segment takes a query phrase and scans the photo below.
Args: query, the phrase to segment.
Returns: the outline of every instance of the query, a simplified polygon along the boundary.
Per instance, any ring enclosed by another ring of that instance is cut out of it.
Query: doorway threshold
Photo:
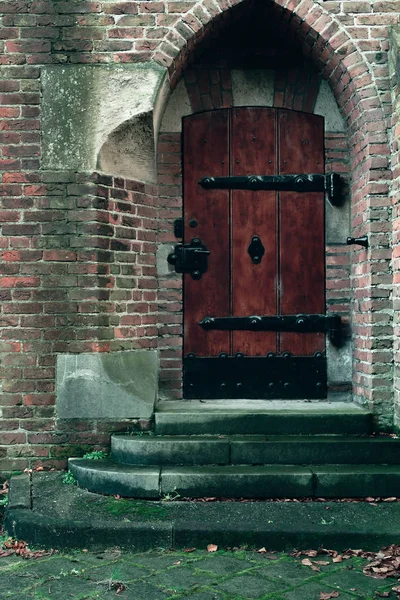
[[[213,400],[167,401],[161,402],[155,407],[155,435],[213,435],[217,434],[290,435],[368,435],[372,432],[372,416],[368,410],[352,402],[338,401],[276,400],[272,401],[244,400]]]
[[[199,399],[166,401],[168,400],[159,401],[156,405],[155,412],[220,412],[222,411],[251,413],[254,412],[302,412],[306,411],[323,413],[330,412],[335,413],[352,410],[356,412],[365,412],[365,408],[352,402],[350,392],[330,393],[327,399],[321,400],[310,400],[306,399],[300,400],[281,400],[229,399],[209,399],[205,400]]]

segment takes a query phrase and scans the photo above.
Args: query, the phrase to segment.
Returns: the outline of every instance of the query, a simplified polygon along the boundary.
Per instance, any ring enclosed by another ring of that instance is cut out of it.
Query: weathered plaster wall
[[[155,181],[153,110],[166,70],[154,63],[137,65],[61,65],[44,67],[42,75],[42,165],[43,169],[88,171],[99,168],[114,175],[136,178],[147,181]]]

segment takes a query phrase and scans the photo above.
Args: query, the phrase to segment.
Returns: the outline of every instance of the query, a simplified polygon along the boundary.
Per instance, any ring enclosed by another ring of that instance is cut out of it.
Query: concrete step
[[[344,465],[328,466],[324,465],[304,467],[291,465],[237,466],[156,467],[144,467],[124,466],[109,460],[69,459],[69,470],[74,474],[80,487],[99,494],[138,498],[157,499],[161,498],[174,499],[186,497],[198,498],[206,497],[243,498],[285,498],[322,497],[327,498],[400,496],[400,466],[357,465],[353,466]]]
[[[105,495],[118,495],[124,497],[151,498],[160,498],[160,493],[159,487],[160,479],[160,468],[142,467],[138,467],[119,464],[107,459],[102,460],[74,459],[68,461],[69,469],[77,479],[80,487],[89,491]]]
[[[155,436],[145,435],[141,436],[113,434],[111,438],[111,449],[112,457],[116,462],[133,465],[185,466],[204,465],[261,465],[265,464],[278,465],[341,464],[400,464],[400,440],[389,437],[325,436]]]
[[[307,435],[321,434],[366,435],[372,433],[372,420],[371,413],[353,404],[345,402],[255,401],[209,401],[205,402],[195,401],[163,402],[157,405],[155,416],[155,432],[159,435],[228,434],[254,434]]]
[[[320,547],[342,550],[351,547],[375,551],[390,544],[400,536],[400,502],[369,503],[365,502],[275,502],[271,501],[243,502],[172,502],[114,498],[88,492],[80,487],[62,484],[63,472],[33,472],[11,477],[9,500],[4,522],[5,529],[11,537],[25,540],[32,546],[46,548],[73,548],[103,550],[115,547],[138,552],[160,547],[183,549],[193,547],[204,549],[212,542],[221,548],[247,545],[258,548],[264,546],[271,550],[316,549]],[[309,599],[310,595],[295,596]]]

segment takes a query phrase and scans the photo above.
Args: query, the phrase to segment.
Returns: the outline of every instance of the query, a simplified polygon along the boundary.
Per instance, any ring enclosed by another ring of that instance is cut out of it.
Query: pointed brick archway
[[[349,147],[351,151],[351,216],[352,236],[368,235],[370,243],[368,251],[357,247],[352,251],[352,333],[354,346],[353,367],[353,392],[355,400],[372,408],[382,428],[389,427],[393,419],[393,387],[391,370],[393,351],[390,339],[392,302],[388,290],[392,281],[387,250],[390,246],[391,221],[389,216],[390,172],[388,168],[389,141],[387,134],[387,117],[377,87],[365,57],[340,21],[320,5],[308,0],[278,0],[269,4],[269,15],[280,26],[282,35],[300,43],[304,57],[313,63],[323,78],[328,81],[347,125]],[[252,6],[252,1],[232,2],[225,0],[203,0],[196,3],[170,31],[154,56],[155,60],[168,68],[172,88],[179,81],[185,69],[206,44],[229,26],[233,11]]]

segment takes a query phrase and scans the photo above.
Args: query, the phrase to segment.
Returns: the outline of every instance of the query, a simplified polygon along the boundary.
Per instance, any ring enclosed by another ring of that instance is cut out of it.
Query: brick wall
[[[390,64],[391,68],[391,87],[393,102],[393,111],[391,123],[391,145],[393,181],[391,199],[391,203],[393,207],[393,229],[392,233],[393,253],[393,298],[394,320],[394,360],[395,370],[394,374],[395,418],[396,425],[398,426],[400,422],[400,323],[399,315],[400,301],[400,278],[399,274],[400,264],[400,212],[399,214],[400,202],[400,53],[400,33],[398,27],[392,34],[392,52]]]
[[[2,303],[0,322],[1,375],[3,382],[0,404],[2,408],[0,451],[2,469],[13,470],[28,467],[28,457],[40,459],[51,465],[59,465],[52,459],[63,453],[63,446],[74,444],[105,444],[108,438],[101,431],[101,425],[91,422],[55,423],[55,363],[57,353],[105,352],[136,348],[154,348],[157,344],[157,295],[155,253],[157,222],[155,188],[142,183],[96,174],[81,173],[43,172],[26,182],[17,174],[8,174],[3,206],[10,204],[11,210],[2,210],[2,225],[0,275],[0,292]],[[62,446],[57,452],[54,444]]]
[[[265,33],[265,22],[271,22],[288,48],[293,41],[329,82],[348,125],[352,180],[352,234],[369,236],[371,248],[368,252],[351,248],[352,324],[355,347],[355,399],[373,406],[383,426],[390,426],[392,396],[391,369],[392,360],[393,276],[397,291],[397,252],[391,265],[392,223],[391,179],[393,172],[398,191],[398,122],[393,117],[392,92],[388,63],[389,27],[399,23],[400,1],[371,1],[331,0],[322,3],[311,0],[280,0],[258,3],[246,0],[87,1],[83,0],[0,0],[0,63],[3,67],[0,88],[1,252],[0,335],[2,394],[0,453],[4,458],[3,468],[19,468],[50,451],[51,440],[32,446],[34,433],[48,429],[59,444],[54,427],[54,352],[117,349],[156,345],[156,323],[160,324],[160,345],[165,344],[161,360],[173,390],[179,368],[177,325],[170,320],[181,299],[173,277],[161,282],[157,299],[154,258],[156,189],[140,184],[81,174],[41,172],[41,148],[40,81],[42,65],[61,64],[135,63],[152,60],[168,68],[171,83],[175,86],[186,66],[209,47],[215,37],[227,31],[236,19],[244,28],[246,14],[253,25],[246,35],[256,40]],[[160,189],[159,218],[167,217],[179,207],[179,177],[172,166],[177,159],[175,140],[163,135],[159,151],[167,158]],[[215,93],[215,81],[223,81],[224,72],[217,71],[201,99],[214,105],[230,101]],[[265,48],[258,59],[262,66],[275,59]],[[168,223],[163,222],[158,235],[160,240],[169,239]],[[133,196],[138,213],[122,210]],[[139,251],[131,265],[126,245]],[[92,431],[91,443],[104,441]],[[392,149],[388,141],[388,129],[393,131]],[[280,55],[283,62],[291,52],[286,50]],[[111,209],[104,206],[109,197]]]

